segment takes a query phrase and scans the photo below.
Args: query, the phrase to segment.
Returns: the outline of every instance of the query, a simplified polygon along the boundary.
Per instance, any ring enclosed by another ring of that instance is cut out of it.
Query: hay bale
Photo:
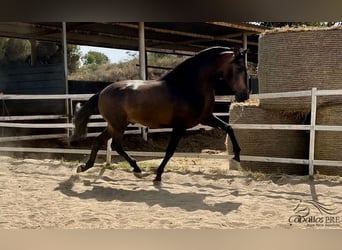
[[[315,159],[320,160],[331,160],[342,161],[342,132],[334,131],[316,131],[315,148]],[[342,102],[337,104],[330,104],[324,105],[319,107],[317,111],[317,125],[335,125],[342,126]],[[328,175],[342,175],[342,167],[326,166],[315,166],[315,171],[320,173]]]
[[[260,130],[248,129],[246,130],[234,129],[236,136],[241,148],[241,155],[273,157],[287,158],[308,159],[309,135],[306,131],[282,130]],[[232,105],[230,112],[230,123],[253,124],[302,124],[304,118],[304,114],[293,112],[274,110],[266,108],[262,104],[259,106],[246,106]],[[250,170],[271,173],[302,174],[308,174],[308,166],[296,164],[288,164],[264,162],[257,162],[241,161],[242,168]],[[227,147],[230,154],[232,154],[232,146],[230,140],[228,139]]]
[[[259,57],[258,73],[260,93],[269,93],[308,90],[310,90],[314,87],[321,89],[342,89],[342,51],[342,27],[320,29],[316,28],[282,29],[262,34],[259,39],[259,49],[258,53]],[[302,110],[310,110],[310,97],[301,98],[286,98],[262,100],[262,102],[270,108],[279,109]],[[318,100],[320,104],[334,100],[340,97],[320,97]]]

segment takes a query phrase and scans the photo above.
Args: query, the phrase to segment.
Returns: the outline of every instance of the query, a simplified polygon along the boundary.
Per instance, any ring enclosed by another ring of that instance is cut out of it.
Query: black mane
[[[233,51],[233,49],[228,47],[210,47],[212,48],[205,49],[199,52],[199,53],[192,57],[187,59],[183,62],[178,65],[172,70],[170,71],[160,78],[160,80],[172,81],[173,80],[179,80],[180,78],[185,80],[190,79],[194,79],[194,76],[197,76],[199,67],[197,66],[201,66],[207,62],[209,62],[222,52],[229,51]],[[186,77],[186,79],[183,78]]]

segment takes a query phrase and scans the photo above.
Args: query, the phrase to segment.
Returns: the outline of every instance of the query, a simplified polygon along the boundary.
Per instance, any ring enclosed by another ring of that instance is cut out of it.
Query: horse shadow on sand
[[[153,189],[141,189],[136,186],[132,187],[127,184],[127,189],[118,188],[114,186],[104,186],[95,181],[83,180],[77,175],[73,175],[69,178],[61,183],[54,189],[69,197],[76,197],[83,200],[92,199],[102,202],[114,201],[144,203],[151,207],[155,205],[159,205],[163,208],[177,207],[186,211],[191,212],[201,210],[205,210],[213,212],[218,212],[225,215],[239,208],[242,203],[228,202],[209,204],[205,202],[205,199],[209,197],[213,197],[213,195],[193,192],[179,193],[173,193],[160,186]],[[87,190],[80,192],[74,191],[73,188],[77,182],[87,186]],[[108,182],[115,181],[107,177],[108,178],[101,179]],[[130,181],[128,180],[119,180],[122,181]]]

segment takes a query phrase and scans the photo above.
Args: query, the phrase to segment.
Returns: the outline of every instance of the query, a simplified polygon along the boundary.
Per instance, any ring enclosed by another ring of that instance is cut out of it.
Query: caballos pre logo
[[[342,222],[342,217],[338,214],[340,214],[341,210],[337,208],[334,204],[324,204],[324,203],[312,200],[300,200],[296,207],[293,210],[295,214],[289,217],[289,221],[290,225],[303,223],[309,226],[323,226],[327,227],[336,226],[340,226]]]

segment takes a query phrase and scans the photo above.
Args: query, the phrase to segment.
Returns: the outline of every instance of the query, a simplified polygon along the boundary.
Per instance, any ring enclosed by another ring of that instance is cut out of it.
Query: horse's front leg
[[[241,150],[238,143],[233,130],[230,125],[223,121],[217,117],[213,115],[211,115],[208,119],[201,123],[204,125],[207,125],[215,128],[219,128],[225,131],[229,136],[233,146],[234,157],[233,159],[239,162],[240,162],[240,152]]]
[[[186,129],[182,128],[173,128],[170,140],[167,148],[166,153],[162,162],[158,168],[156,178],[154,179],[154,183],[157,184],[161,182],[161,178],[164,171],[164,169],[166,165],[169,160],[173,155],[180,140],[184,134]]]

